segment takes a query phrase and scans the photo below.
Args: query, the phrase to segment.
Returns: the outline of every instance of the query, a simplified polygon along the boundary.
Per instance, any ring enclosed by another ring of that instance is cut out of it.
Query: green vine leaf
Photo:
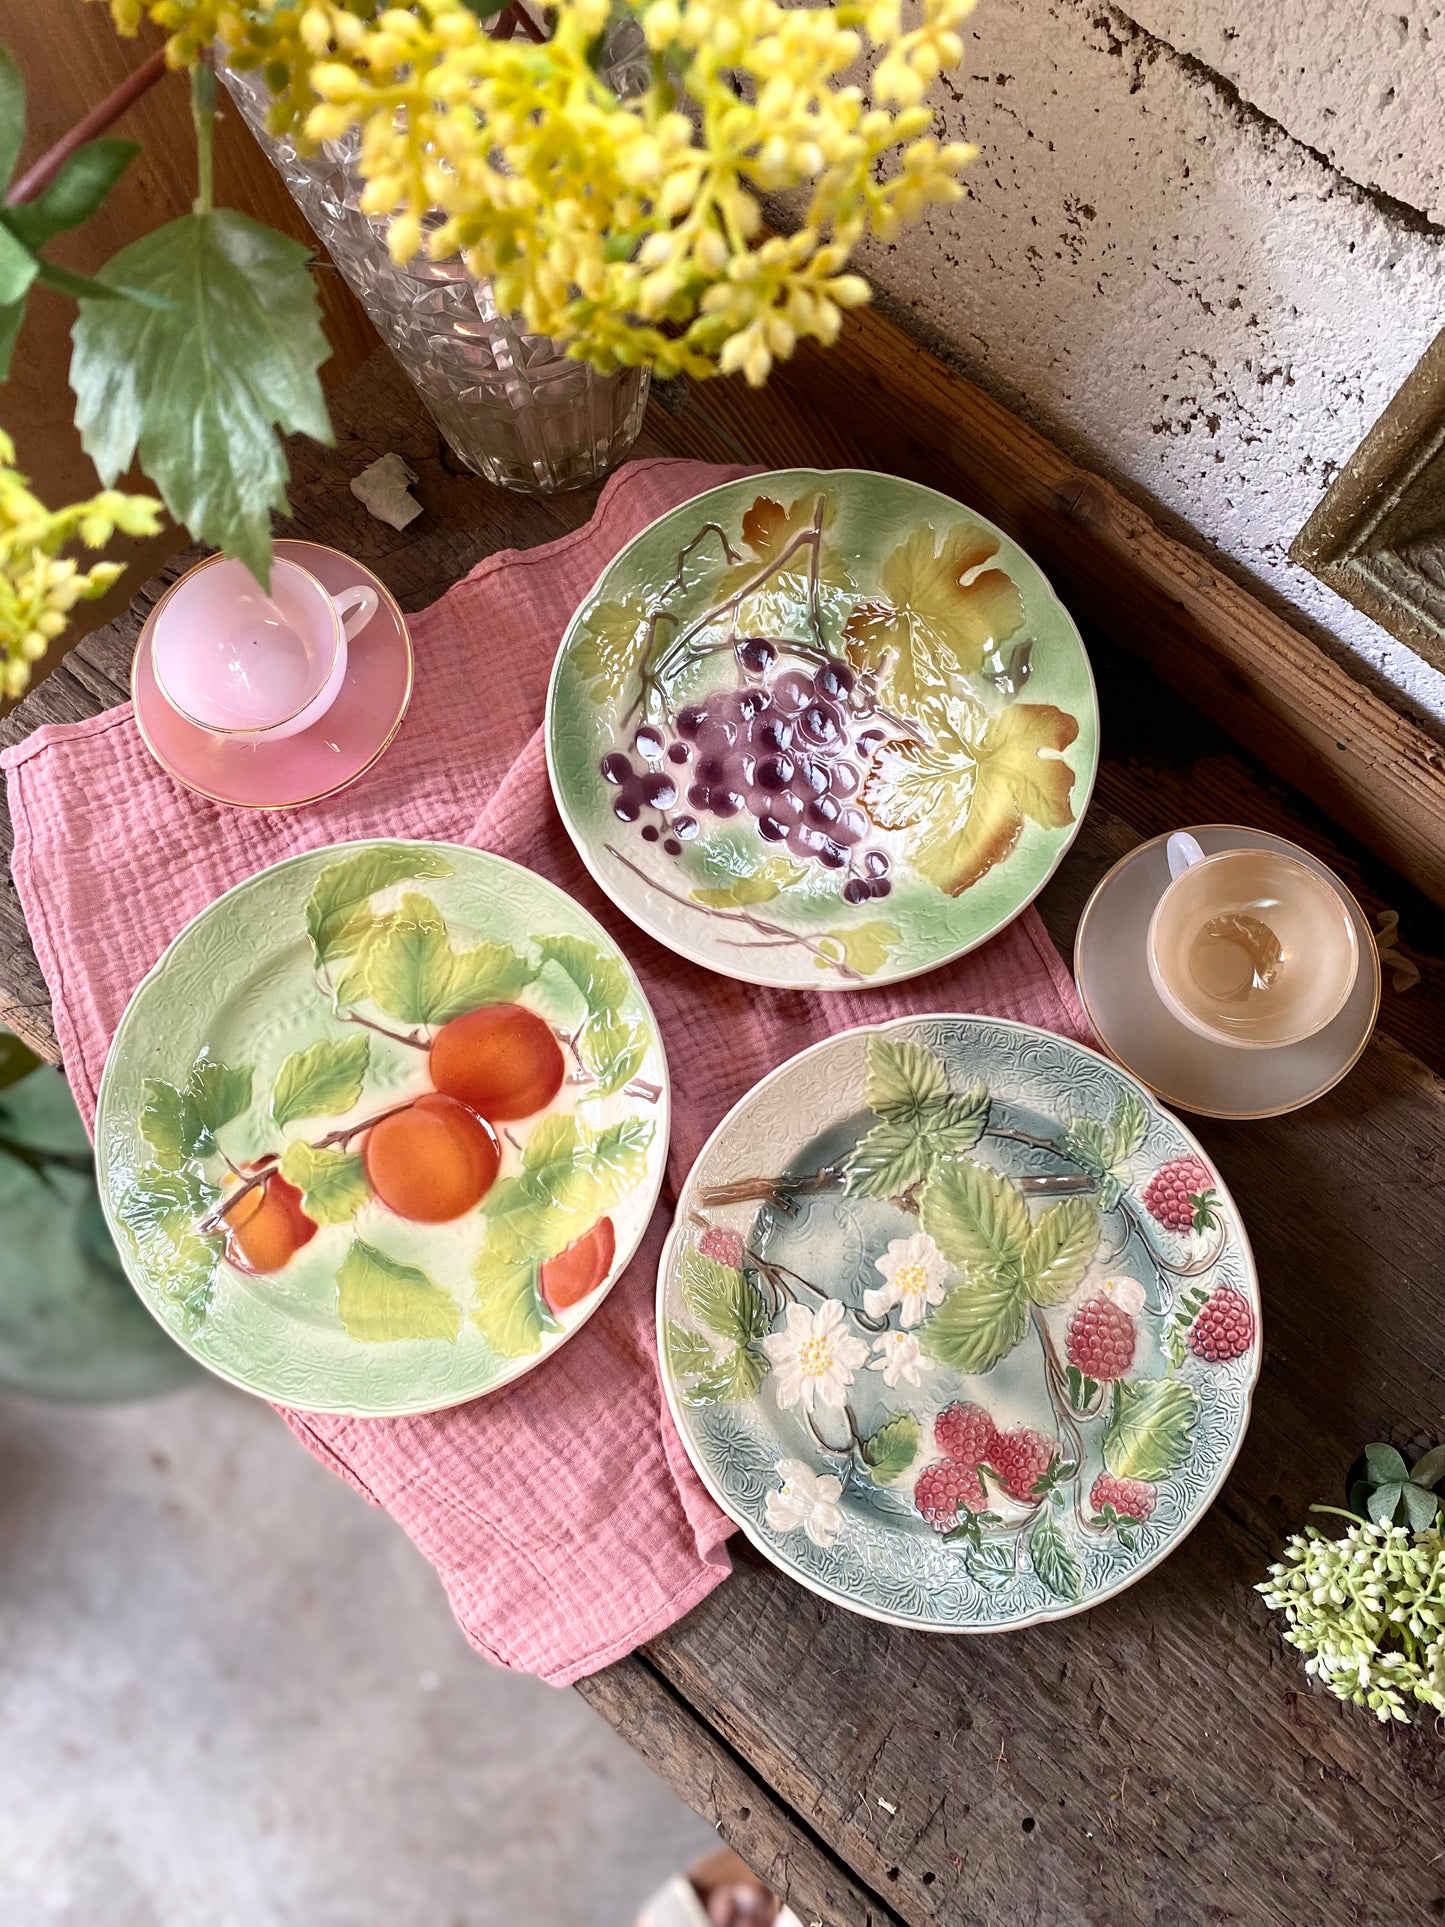
[[[233,1069],[213,1058],[205,1047],[198,1056],[184,1086],[179,1088],[162,1080],[145,1079],[139,1126],[160,1164],[172,1167],[188,1159],[209,1157],[217,1151],[216,1132],[246,1111],[251,1102],[251,1071],[245,1067]]]
[[[803,867],[780,857],[764,858],[753,870],[738,874],[719,884],[693,887],[690,894],[697,902],[714,909],[742,908],[771,900],[803,881],[806,873]]]
[[[351,1222],[372,1194],[361,1155],[330,1148],[315,1148],[301,1140],[294,1140],[285,1146],[280,1161],[280,1174],[301,1191],[304,1210],[320,1226]]]
[[[1078,1559],[1059,1525],[1050,1514],[1045,1513],[1034,1526],[1028,1541],[1031,1561],[1036,1575],[1047,1590],[1055,1596],[1071,1603],[1079,1601],[1082,1591],[1082,1573]]]
[[[824,932],[818,939],[820,946],[832,946],[833,955],[814,957],[815,966],[821,970],[835,968],[840,962],[863,976],[872,975],[885,965],[900,939],[899,929],[889,922],[871,921],[849,929]]]
[[[1029,1300],[1016,1264],[997,1271],[981,1271],[953,1288],[919,1328],[920,1345],[931,1357],[966,1375],[983,1375],[1022,1342],[1030,1323]]]
[[[338,1040],[324,1040],[286,1058],[278,1073],[272,1093],[271,1113],[276,1126],[283,1127],[297,1119],[337,1115],[352,1109],[359,1101],[369,1066],[370,1040],[364,1034]]]
[[[916,1457],[921,1435],[920,1422],[912,1413],[900,1412],[886,1420],[862,1443],[862,1456],[875,1483],[886,1484],[894,1482],[908,1470]]]
[[[338,1314],[349,1336],[362,1343],[383,1343],[414,1339],[441,1340],[455,1345],[460,1331],[460,1308],[449,1293],[420,1269],[396,1260],[376,1248],[356,1238],[337,1270]]]
[[[187,214],[122,249],[101,271],[100,280],[164,299],[164,308],[143,307],[131,301],[82,300],[73,333],[72,382],[82,443],[108,487],[138,458],[172,514],[197,539],[240,557],[269,588],[273,513],[287,514],[287,461],[276,431],[306,433],[328,444],[333,438],[316,370],[328,354],[306,247],[232,209]]]
[[[763,1338],[769,1328],[768,1315],[759,1289],[743,1272],[708,1257],[691,1244],[682,1251],[680,1270],[684,1302],[698,1319],[720,1337],[742,1347]]]
[[[368,1001],[405,1022],[436,1026],[484,1004],[512,1001],[535,977],[535,968],[508,945],[485,940],[466,950],[451,949],[444,920],[433,902],[424,896],[408,892],[396,911],[374,922],[361,938],[359,948],[338,989],[339,1000],[348,1003]]]
[[[677,1376],[691,1376],[708,1370],[714,1364],[714,1355],[711,1347],[702,1336],[689,1330],[672,1318],[666,1323],[666,1340],[669,1360]]]
[[[586,685],[591,700],[599,704],[618,698],[641,657],[648,611],[643,599],[630,592],[591,607],[575,634],[568,653],[573,666]]]
[[[1103,1440],[1103,1456],[1108,1470],[1118,1477],[1154,1483],[1178,1470],[1190,1458],[1193,1428],[1199,1414],[1199,1401],[1191,1386],[1176,1377],[1115,1382],[1112,1415]]]
[[[1100,1234],[1099,1214],[1091,1202],[1082,1198],[1069,1198],[1044,1209],[1035,1222],[1020,1260],[1025,1287],[1035,1303],[1046,1306],[1060,1305],[1077,1289],[1098,1246]]]
[[[444,858],[418,844],[397,843],[371,847],[320,870],[306,905],[306,920],[318,970],[353,954],[376,921],[369,904],[375,894],[399,882],[419,878],[435,879],[453,874],[453,866]]]
[[[767,1361],[750,1347],[739,1345],[729,1350],[714,1366],[695,1381],[684,1393],[687,1403],[695,1405],[745,1402],[756,1394],[769,1370]]]

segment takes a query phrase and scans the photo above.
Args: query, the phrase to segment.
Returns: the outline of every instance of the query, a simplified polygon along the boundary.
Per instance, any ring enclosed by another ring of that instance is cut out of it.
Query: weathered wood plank
[[[579,1683],[577,1690],[747,1861],[774,1893],[787,1902],[807,1927],[903,1927],[897,1915],[844,1868],[736,1757],[641,1657],[635,1655]]]

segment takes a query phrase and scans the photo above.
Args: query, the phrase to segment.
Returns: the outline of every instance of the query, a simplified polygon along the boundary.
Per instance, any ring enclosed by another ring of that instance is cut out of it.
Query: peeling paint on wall
[[[965,72],[946,81],[940,134],[974,141],[983,151],[966,176],[967,197],[892,245],[868,244],[862,264],[974,377],[1069,448],[1199,530],[1242,572],[1303,617],[1408,705],[1445,723],[1445,680],[1286,558],[1286,549],[1328,483],[1441,326],[1445,236],[1355,185],[1286,129],[1251,109],[1241,83],[1218,84],[1189,47],[1182,53],[1115,11],[1075,0],[983,0],[972,21]],[[1206,1],[1148,0],[1154,15],[1182,31]],[[1324,0],[1287,0],[1292,16],[1316,10]]]

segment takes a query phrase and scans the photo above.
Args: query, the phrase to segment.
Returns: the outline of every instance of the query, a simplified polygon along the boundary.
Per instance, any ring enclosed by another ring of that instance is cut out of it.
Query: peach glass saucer
[[[209,800],[241,808],[285,809],[316,801],[351,784],[372,767],[395,736],[410,700],[413,675],[412,649],[405,617],[379,578],[358,561],[322,544],[279,538],[274,553],[309,570],[330,590],[337,593],[361,580],[373,585],[380,599],[377,612],[350,642],[346,675],[335,702],[317,724],[293,736],[273,741],[249,741],[210,733],[183,719],[162,696],[154,676],[151,648],[153,617],[142,628],[132,666],[132,693],[136,725],[151,755],[178,783]]]
[[[1343,1010],[1316,1035],[1297,1044],[1270,1049],[1236,1050],[1199,1036],[1172,1015],[1153,988],[1146,961],[1147,930],[1154,907],[1170,879],[1164,835],[1132,850],[1099,883],[1086,905],[1076,936],[1074,966],[1081,1000],[1102,1047],[1170,1105],[1196,1114],[1235,1119],[1265,1118],[1295,1110],[1327,1092],[1354,1066],[1370,1038],[1379,1009],[1381,976],[1374,935],[1360,905],[1327,866],[1296,844],[1262,831],[1233,825],[1204,825],[1190,829],[1207,854],[1243,848],[1277,851],[1294,857],[1326,878],[1348,907],[1359,941],[1360,969]]]

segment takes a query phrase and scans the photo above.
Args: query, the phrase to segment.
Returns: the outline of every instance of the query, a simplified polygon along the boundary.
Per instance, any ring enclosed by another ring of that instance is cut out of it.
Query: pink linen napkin
[[[600,918],[635,966],[659,1021],[673,1075],[673,1129],[664,1194],[641,1248],[597,1315],[541,1369],[499,1393],[445,1413],[384,1421],[283,1412],[308,1449],[398,1521],[437,1569],[468,1639],[493,1661],[565,1686],[621,1657],[680,1617],[726,1575],[729,1522],[709,1500],[686,1459],[659,1389],[653,1322],[656,1267],[678,1188],[704,1140],[729,1107],[781,1060],[834,1031],[919,1010],[988,1011],[1087,1039],[1087,1025],[1067,972],[1032,910],[980,951],[909,985],[841,993],[758,990],[694,967],[657,945],[610,905],[586,873],[550,799],[540,721],[551,660],[567,621],[612,555],[662,511],[746,470],[659,459],[631,464],[609,482],[588,525],[542,548],[492,555],[411,623],[417,662],[416,696],[399,736],[375,771],[349,791],[299,813],[255,814],[221,808],[183,791],[148,758],[126,704],[80,724],[45,726],[2,756],[15,831],[13,874],[52,1001],[67,1073],[89,1124],[108,1043],[132,990],[184,923],[226,888],[279,858],[335,841],[375,835],[464,840],[546,874]]]

